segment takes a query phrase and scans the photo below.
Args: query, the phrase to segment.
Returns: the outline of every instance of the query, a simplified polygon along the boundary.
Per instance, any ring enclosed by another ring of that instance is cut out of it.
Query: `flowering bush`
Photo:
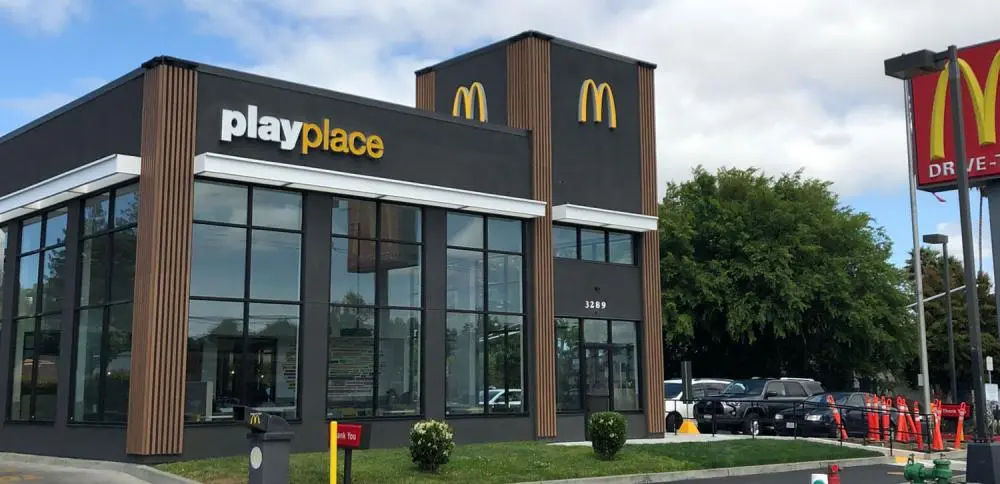
[[[599,412],[591,415],[588,422],[588,433],[595,453],[602,459],[613,459],[625,444],[626,438],[626,419],[622,414],[615,412]]]
[[[409,440],[409,448],[412,461],[423,471],[435,471],[448,462],[454,446],[453,438],[454,433],[451,427],[443,421],[431,420],[424,420],[415,424],[411,430]]]

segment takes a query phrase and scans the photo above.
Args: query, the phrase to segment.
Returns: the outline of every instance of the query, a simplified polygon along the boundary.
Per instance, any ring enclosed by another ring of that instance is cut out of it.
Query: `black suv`
[[[754,378],[733,381],[719,394],[708,397],[698,402],[694,407],[694,415],[703,434],[715,430],[740,431],[746,434],[757,435],[765,428],[774,430],[774,415],[781,411],[789,408],[813,395],[826,392],[824,386],[815,380],[803,378]]]

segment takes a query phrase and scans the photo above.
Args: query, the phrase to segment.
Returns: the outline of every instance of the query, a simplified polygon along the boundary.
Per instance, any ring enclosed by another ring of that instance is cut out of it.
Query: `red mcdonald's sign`
[[[1000,78],[1000,40],[997,40],[964,48],[958,51],[962,90],[965,137],[968,157],[967,166],[971,184],[989,179],[1000,177],[1000,147],[997,143],[997,112],[998,82]],[[943,72],[923,75],[912,79],[913,122],[918,186],[923,189],[938,190],[955,188],[956,180],[954,146],[948,73],[946,68]]]

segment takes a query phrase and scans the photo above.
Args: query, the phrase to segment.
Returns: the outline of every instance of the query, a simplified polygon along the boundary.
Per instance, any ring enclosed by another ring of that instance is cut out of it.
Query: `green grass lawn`
[[[436,474],[422,473],[410,462],[407,448],[355,451],[353,459],[353,482],[358,484],[375,483],[507,483],[543,480],[688,470],[878,456],[868,451],[816,443],[790,440],[761,439],[757,440],[736,440],[712,443],[627,445],[613,461],[598,461],[590,447],[553,446],[538,442],[520,442],[456,446],[451,461]],[[238,457],[174,463],[159,465],[159,469],[209,484],[239,484],[247,482],[248,457]],[[328,455],[324,453],[294,454],[291,459],[291,484],[328,483]],[[342,468],[343,458],[342,452],[338,463]]]

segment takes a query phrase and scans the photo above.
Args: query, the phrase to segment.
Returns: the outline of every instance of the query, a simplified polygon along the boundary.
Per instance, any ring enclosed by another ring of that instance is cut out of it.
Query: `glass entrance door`
[[[587,422],[591,413],[596,412],[611,410],[610,349],[607,345],[585,344],[584,371],[585,377],[584,394],[585,416]],[[585,436],[589,441],[589,431],[585,430]],[[585,422],[585,429],[588,427]]]

